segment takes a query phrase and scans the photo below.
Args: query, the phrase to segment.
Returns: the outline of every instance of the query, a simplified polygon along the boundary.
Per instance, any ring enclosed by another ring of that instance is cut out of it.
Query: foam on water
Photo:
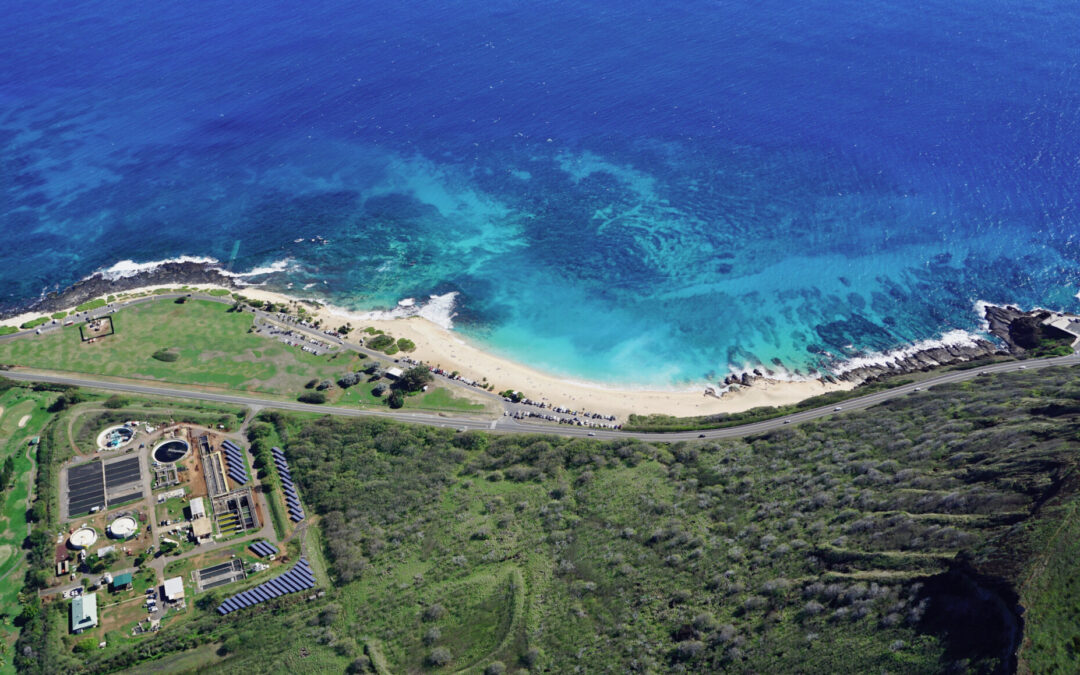
[[[132,260],[121,260],[102,270],[95,272],[92,276],[99,276],[107,280],[115,280],[131,277],[152,271],[166,264],[173,263],[186,263],[205,264],[215,266],[219,264],[218,260],[209,257],[181,255],[177,257],[140,263]]]

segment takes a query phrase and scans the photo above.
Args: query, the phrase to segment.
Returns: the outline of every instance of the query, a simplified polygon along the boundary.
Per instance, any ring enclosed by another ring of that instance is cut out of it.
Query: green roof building
[[[96,627],[98,624],[96,594],[86,594],[75,597],[72,601],[71,606],[71,632],[77,634],[87,629]]]
[[[115,575],[110,583],[110,588],[114,590],[123,589],[131,586],[133,581],[133,574],[129,572]]]

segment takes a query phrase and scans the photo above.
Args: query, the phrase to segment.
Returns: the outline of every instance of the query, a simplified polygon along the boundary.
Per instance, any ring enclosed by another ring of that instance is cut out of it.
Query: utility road
[[[380,411],[307,404],[234,394],[199,391],[166,384],[140,384],[96,379],[91,376],[72,376],[26,370],[3,371],[0,376],[23,381],[44,382],[135,394],[189,399],[298,412],[356,417],[383,417],[403,422],[465,429],[523,433],[546,433],[574,437],[594,437],[604,439],[631,438],[659,441],[674,441],[701,438],[734,438],[756,434],[852,410],[860,410],[942,384],[970,380],[984,374],[1080,365],[1080,353],[1067,356],[1036,360],[1003,362],[966,370],[952,371],[918,382],[850,399],[836,405],[806,410],[786,416],[730,428],[670,433],[650,433],[533,423],[506,417],[486,417],[401,411]]]

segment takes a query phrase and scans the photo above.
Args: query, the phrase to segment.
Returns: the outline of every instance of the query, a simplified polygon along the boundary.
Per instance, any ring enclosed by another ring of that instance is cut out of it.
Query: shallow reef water
[[[125,259],[146,262],[184,255],[210,257],[250,281],[362,310],[394,306],[401,298],[438,296],[453,327],[496,352],[575,379],[677,387],[750,366],[797,377],[857,355],[978,328],[977,301],[1079,310],[1080,92],[1078,74],[1080,8],[1065,2],[1031,8],[1003,2],[958,2],[722,3],[693,0],[672,8],[646,2],[390,2],[236,3],[213,0],[193,5],[105,7],[92,3],[26,2],[0,18],[0,280],[0,307],[13,308]]]

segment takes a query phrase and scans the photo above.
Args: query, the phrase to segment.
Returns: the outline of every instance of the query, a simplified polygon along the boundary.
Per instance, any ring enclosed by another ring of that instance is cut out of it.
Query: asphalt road
[[[751,435],[852,410],[860,410],[942,384],[970,380],[982,374],[1041,369],[1056,366],[1080,366],[1080,353],[1068,356],[1026,361],[997,363],[974,369],[950,372],[912,384],[905,385],[847,400],[836,406],[826,406],[760,422],[722,429],[667,433],[649,433],[530,423],[507,417],[483,417],[398,411],[378,411],[307,404],[231,394],[197,391],[165,385],[149,385],[103,381],[88,377],[76,377],[31,371],[6,371],[0,375],[16,380],[45,382],[127,393],[198,400],[289,411],[357,417],[384,417],[401,422],[477,430],[492,430],[500,432],[545,433],[571,437],[594,437],[602,439],[633,438],[658,441],[673,441],[700,438],[733,438]]]

